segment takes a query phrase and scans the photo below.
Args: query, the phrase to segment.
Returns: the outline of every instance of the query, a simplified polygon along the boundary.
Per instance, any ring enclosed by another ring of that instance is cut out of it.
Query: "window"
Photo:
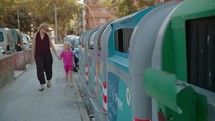
[[[6,35],[7,33],[8,40],[12,42],[13,40],[13,36],[10,30],[6,30]]]
[[[3,42],[4,41],[4,37],[2,32],[0,32],[0,42]]]
[[[18,41],[21,41],[21,36],[22,35],[18,34]]]
[[[116,31],[115,31],[114,35],[115,43],[115,49],[118,51],[125,53],[129,52],[128,51],[129,44],[130,40],[133,30],[134,29],[127,28],[123,28],[125,29],[120,29]]]
[[[188,82],[195,85],[211,91],[215,92],[215,53],[214,55],[215,49],[215,17],[207,17],[209,18],[204,18],[200,19],[190,20],[186,22],[186,36],[187,42],[186,40],[187,48],[187,62],[188,78]]]
[[[99,19],[99,23],[106,23],[106,19]]]

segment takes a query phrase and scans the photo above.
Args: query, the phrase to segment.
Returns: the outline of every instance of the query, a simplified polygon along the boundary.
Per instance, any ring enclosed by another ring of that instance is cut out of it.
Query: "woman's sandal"
[[[45,90],[44,89],[44,87],[42,87],[38,90],[41,91]]]
[[[47,87],[50,88],[51,87],[51,83],[47,83]]]

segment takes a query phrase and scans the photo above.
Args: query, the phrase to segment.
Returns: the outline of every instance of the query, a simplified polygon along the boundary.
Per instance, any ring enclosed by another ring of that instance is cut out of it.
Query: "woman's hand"
[[[33,56],[31,59],[31,61],[32,63],[35,59]]]
[[[61,59],[61,57],[57,56],[60,61]]]

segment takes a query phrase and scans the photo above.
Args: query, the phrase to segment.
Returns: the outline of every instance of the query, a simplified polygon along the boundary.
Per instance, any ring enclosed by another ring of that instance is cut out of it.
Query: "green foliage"
[[[132,3],[130,0],[124,0],[119,3],[118,12],[117,11],[118,15],[116,16],[121,17],[128,15],[137,11],[137,9]]]
[[[54,25],[55,23],[55,9],[56,7],[57,14],[58,26],[60,31],[64,31],[66,28],[66,26],[70,19],[76,19],[75,16],[77,16],[81,11],[79,7],[75,1],[73,0],[39,0],[41,1],[35,0],[31,0],[31,4],[36,7],[33,7],[31,8],[32,14],[33,23],[35,26],[35,30],[37,30],[36,27],[40,26],[38,25],[45,22],[51,24],[49,25]]]
[[[154,0],[135,0],[137,1],[139,6],[141,7],[139,8],[142,8],[146,6],[150,6],[154,5]]]
[[[31,30],[31,25],[30,27],[31,21],[31,16],[30,16],[27,8],[23,6],[23,7],[16,8],[9,11],[8,12],[8,13],[5,18],[5,20],[8,20],[6,21],[5,21],[4,26],[8,27],[9,28],[18,28],[18,15],[19,13],[20,26],[20,30],[23,32],[27,32]]]
[[[64,31],[66,28],[67,23],[72,19],[76,19],[77,15],[79,15],[81,11],[80,7],[75,0],[0,0],[0,12],[1,10],[0,19],[0,26],[4,26],[10,28],[18,28],[18,14],[16,13],[19,13],[20,27],[21,31],[26,32],[35,31],[33,32],[37,31],[37,27],[42,23],[47,23],[51,25],[54,29],[55,19],[55,7],[57,8],[58,28],[59,31]]]
[[[12,7],[11,5],[15,3],[14,2],[13,0],[7,1],[9,0],[0,0],[0,12],[1,10],[0,17],[0,26],[5,26],[5,22],[7,21],[8,14],[10,10]]]

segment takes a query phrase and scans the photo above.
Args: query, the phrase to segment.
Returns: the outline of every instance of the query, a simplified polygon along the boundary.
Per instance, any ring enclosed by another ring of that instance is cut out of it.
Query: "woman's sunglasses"
[[[50,30],[45,28],[43,29],[47,32]]]

